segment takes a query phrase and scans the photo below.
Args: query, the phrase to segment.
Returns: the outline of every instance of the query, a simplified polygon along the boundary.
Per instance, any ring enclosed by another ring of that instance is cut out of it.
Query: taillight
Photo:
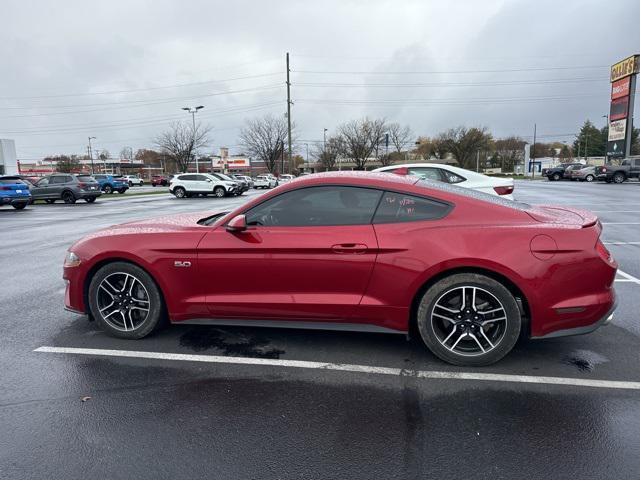
[[[4,191],[11,190],[12,190],[11,187],[4,186],[0,186],[0,190]]]
[[[599,238],[596,245],[596,249],[600,257],[604,260],[609,263],[614,263],[614,260],[610,252],[601,241]]]
[[[501,186],[497,187],[494,187],[494,191],[499,195],[507,195],[512,194],[514,190],[514,186]]]
[[[80,188],[84,188],[88,185],[86,183],[80,182],[78,184],[79,189]]]
[[[607,170],[606,167],[601,167],[601,171],[604,172],[608,171]]]

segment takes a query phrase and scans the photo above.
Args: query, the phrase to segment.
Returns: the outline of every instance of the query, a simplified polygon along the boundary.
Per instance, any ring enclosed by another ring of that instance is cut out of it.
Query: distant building
[[[18,165],[14,140],[10,139],[0,139],[0,174],[5,175],[14,175],[19,173]]]

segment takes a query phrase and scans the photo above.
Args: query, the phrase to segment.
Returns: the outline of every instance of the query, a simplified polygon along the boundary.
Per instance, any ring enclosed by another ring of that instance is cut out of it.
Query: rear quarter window
[[[440,219],[446,216],[452,207],[447,203],[407,194],[394,192],[385,192],[375,213],[373,222],[376,224],[387,223],[393,223]]]

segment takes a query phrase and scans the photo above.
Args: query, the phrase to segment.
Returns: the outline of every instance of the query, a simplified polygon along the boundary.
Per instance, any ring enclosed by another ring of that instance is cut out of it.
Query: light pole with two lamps
[[[195,115],[198,111],[199,110],[204,108],[204,106],[200,105],[202,106],[190,107],[184,107],[181,109],[187,111],[192,114],[193,128],[193,144],[195,148],[195,140],[196,130],[195,119]],[[199,165],[197,156],[194,151],[194,153],[193,154],[195,158],[196,162],[196,173],[199,173]]]

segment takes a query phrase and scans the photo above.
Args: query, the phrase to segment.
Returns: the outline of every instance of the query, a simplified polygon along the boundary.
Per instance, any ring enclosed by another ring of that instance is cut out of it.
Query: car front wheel
[[[222,187],[218,186],[217,188],[216,186],[213,192],[215,197],[220,198],[224,197],[226,193],[224,187]]]
[[[595,179],[596,178],[592,175],[588,175],[585,177],[585,181],[589,182],[593,182]]]
[[[182,187],[176,187],[173,192],[176,198],[184,198],[186,195],[186,190]]]
[[[113,192],[113,187],[110,185],[106,185],[103,187],[103,191],[107,194],[112,194]]]
[[[461,366],[482,366],[495,363],[511,351],[519,336],[522,322],[516,300],[509,290],[500,282],[480,274],[465,273],[452,275],[437,282],[424,293],[419,305],[416,318],[419,331],[424,342],[435,355],[446,362]]]
[[[554,173],[552,176],[552,180],[557,181],[559,181],[561,179],[561,175],[558,173]]]
[[[85,198],[85,200],[87,203],[94,203],[96,201],[96,197],[89,197]]]
[[[138,266],[124,262],[114,262],[104,266],[98,270],[91,280],[88,293],[89,307],[92,315],[104,331],[116,337],[131,339],[140,339],[151,333],[159,324],[164,315],[164,308],[161,293],[150,275]]]

